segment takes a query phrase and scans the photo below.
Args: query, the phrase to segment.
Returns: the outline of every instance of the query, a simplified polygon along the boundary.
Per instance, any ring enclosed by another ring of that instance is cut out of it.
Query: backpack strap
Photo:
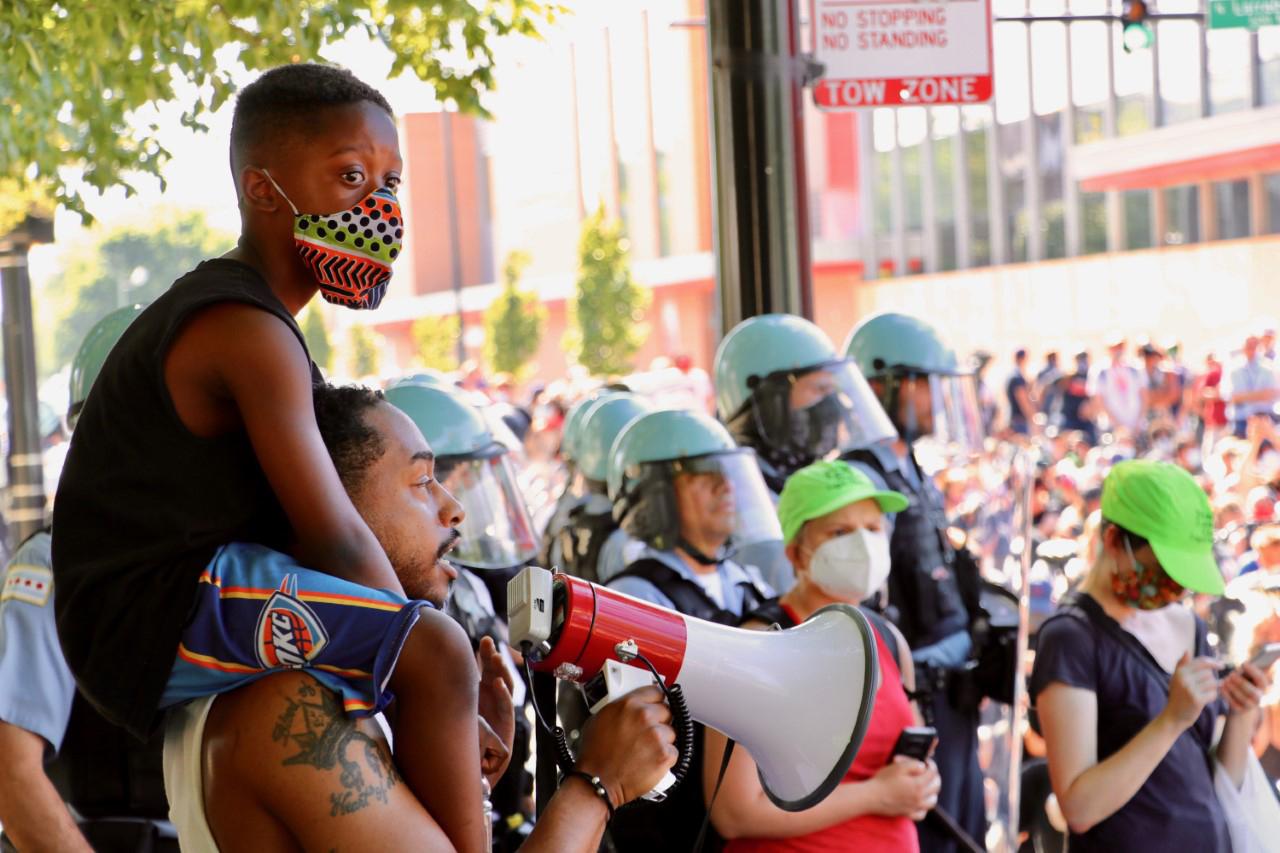
[[[1171,675],[1160,666],[1147,648],[1135,637],[1123,629],[1104,611],[1099,603],[1090,596],[1080,591],[1073,591],[1064,597],[1062,611],[1074,617],[1088,622],[1099,632],[1112,638],[1142,664],[1144,669],[1164,687],[1166,694],[1171,688]],[[1188,730],[1208,756],[1212,756],[1212,750],[1204,735],[1199,731],[1198,721],[1190,726]],[[1198,645],[1200,641],[1200,625],[1196,625],[1196,640]]]
[[[858,607],[859,611],[867,618],[896,662],[901,661],[897,637],[884,616],[867,607]]]

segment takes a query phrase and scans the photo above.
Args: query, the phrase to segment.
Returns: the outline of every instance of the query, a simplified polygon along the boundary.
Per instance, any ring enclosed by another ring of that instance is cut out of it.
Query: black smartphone
[[[935,728],[928,726],[903,728],[889,758],[890,763],[897,755],[903,755],[923,762],[929,759],[933,753],[937,743],[937,734]]]

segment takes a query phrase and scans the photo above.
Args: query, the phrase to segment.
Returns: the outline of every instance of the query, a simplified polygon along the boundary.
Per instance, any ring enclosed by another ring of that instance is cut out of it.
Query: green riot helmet
[[[114,310],[99,321],[88,332],[73,358],[69,379],[69,403],[67,415],[67,427],[72,430],[92,386],[100,372],[107,357],[127,328],[143,310],[144,306],[136,304]]]
[[[578,470],[590,481],[603,485],[608,477],[610,453],[617,435],[634,419],[652,411],[654,407],[642,397],[628,393],[617,393],[604,396],[592,404],[579,423],[579,433],[576,445]]]
[[[981,449],[984,437],[975,381],[971,370],[961,366],[954,351],[931,325],[915,317],[891,312],[870,316],[853,329],[845,345],[845,351],[877,388],[884,409],[889,412],[899,432],[910,442],[930,435],[932,441],[961,452],[974,452]]]
[[[685,474],[713,474],[723,477],[733,496],[730,542],[736,544],[782,538],[773,504],[752,449],[738,447],[723,424],[703,414],[680,410],[664,410],[647,413],[631,421],[618,435],[610,452],[607,483],[614,517],[628,534],[660,550],[671,550],[678,544],[697,556],[682,540],[675,491],[675,478]]]
[[[538,543],[528,509],[520,490],[508,448],[495,438],[480,411],[456,393],[439,387],[405,384],[386,391],[386,399],[414,421],[435,454],[435,478],[460,502],[465,514],[457,547],[451,552],[450,560],[473,570],[507,569],[525,564],[535,557]]]
[[[718,412],[740,443],[752,447],[773,467],[782,477],[840,447],[867,444],[896,436],[892,425],[854,363],[837,352],[828,337],[813,323],[794,315],[770,314],[745,319],[726,335],[717,350],[714,366]]]
[[[596,402],[619,393],[604,389],[597,389],[572,405],[565,417],[562,433],[561,444],[561,456],[565,461],[576,465],[578,461],[578,442],[581,436],[581,427],[587,413]]]
[[[444,373],[435,369],[425,368],[402,375],[391,380],[385,387],[389,390],[404,385],[420,385],[450,389],[456,388],[456,384]]]

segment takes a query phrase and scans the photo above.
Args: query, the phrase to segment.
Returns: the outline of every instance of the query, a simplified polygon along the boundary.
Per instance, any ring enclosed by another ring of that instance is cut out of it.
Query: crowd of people
[[[550,851],[724,849],[738,851],[1035,849],[1068,835],[1071,850],[1117,850],[1142,844],[1247,853],[1273,840],[1280,743],[1268,644],[1280,642],[1280,462],[1272,333],[1246,338],[1239,366],[1210,361],[1202,377],[1180,367],[1176,349],[1141,345],[1142,366],[1128,364],[1120,338],[1096,370],[1080,352],[1069,375],[1051,358],[1034,378],[1020,349],[1002,401],[983,379],[984,354],[970,366],[929,319],[890,312],[862,318],[838,347],[815,323],[784,313],[748,318],[724,333],[709,376],[684,358],[608,382],[577,374],[521,392],[471,365],[455,377],[422,370],[375,387],[330,385],[311,362],[294,317],[315,295],[348,308],[376,309],[402,240],[399,143],[386,99],[342,69],[298,63],[266,73],[238,96],[230,148],[244,225],[238,248],[193,270],[153,303],[107,317],[77,355],[67,456],[48,528],[23,543],[5,570],[0,605],[0,823],[17,849],[185,850],[335,848]],[[677,723],[663,691],[648,685],[588,714],[583,692],[534,677],[506,629],[507,581],[530,565],[546,565],[685,616],[749,630],[787,629],[832,606],[868,626],[869,683],[851,746],[820,795],[782,801],[722,731]],[[661,801],[644,797],[678,761],[684,780]],[[1033,719],[1020,728],[1024,686]]]

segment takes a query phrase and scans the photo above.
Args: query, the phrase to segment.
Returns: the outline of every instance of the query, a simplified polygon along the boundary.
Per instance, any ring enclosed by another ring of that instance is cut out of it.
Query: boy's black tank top
[[[142,738],[160,721],[157,706],[174,664],[179,639],[193,605],[198,578],[219,545],[248,540],[279,548],[288,543],[289,525],[243,429],[211,440],[195,436],[181,422],[163,379],[164,357],[179,331],[195,313],[216,303],[234,302],[252,305],[277,317],[293,331],[305,352],[305,341],[295,321],[258,272],[237,261],[219,259],[203,262],[138,315],[108,356],[86,400],[73,435],[55,499],[52,550],[58,630],[65,657],[83,693],[104,716]]]

